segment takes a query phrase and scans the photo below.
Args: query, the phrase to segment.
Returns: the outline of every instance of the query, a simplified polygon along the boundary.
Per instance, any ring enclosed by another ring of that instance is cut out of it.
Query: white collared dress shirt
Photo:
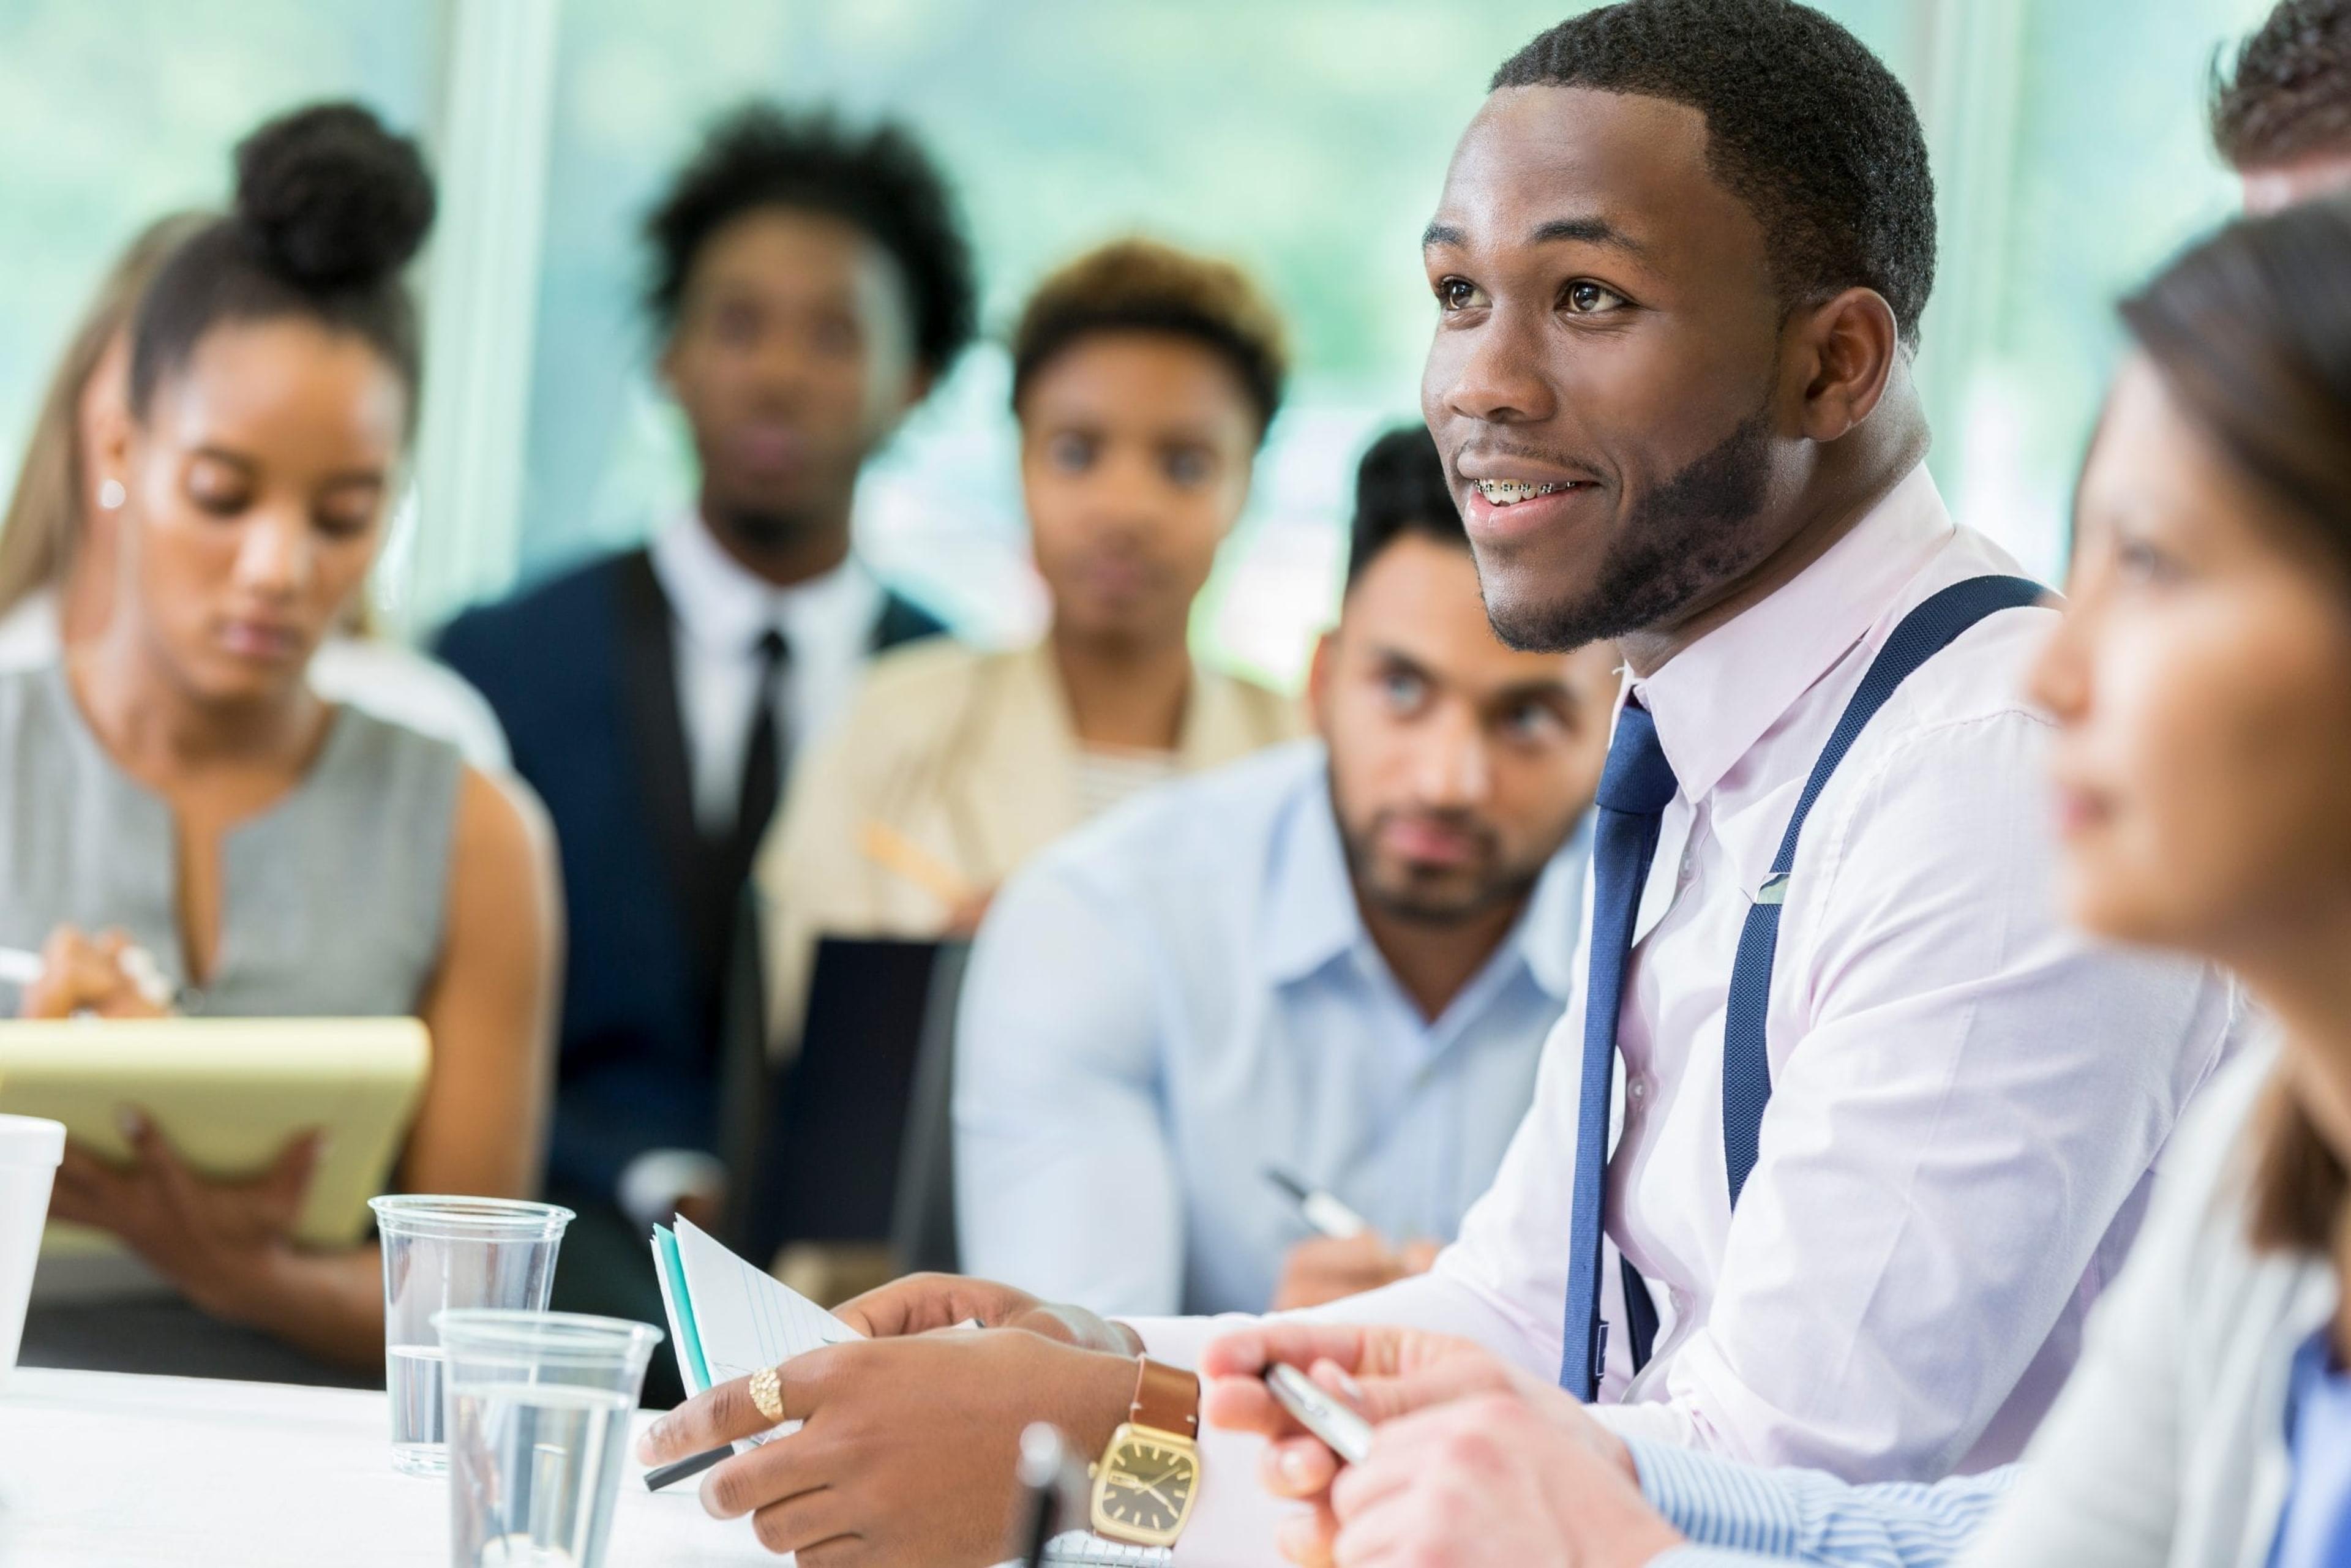
[[[780,632],[789,646],[777,717],[789,756],[800,754],[845,712],[873,651],[874,629],[886,600],[883,587],[853,555],[828,573],[789,587],[778,587],[728,557],[696,514],[674,519],[650,545],[652,565],[673,612],[676,679],[697,822],[707,836],[732,832],[740,810],[742,775],[761,674],[760,642],[770,630]]]
[[[1260,1310],[1271,1298],[1289,1248],[1313,1234],[1265,1170],[1275,1165],[1339,1197],[1392,1239],[1448,1239],[1492,1176],[1531,1094],[1544,1039],[1564,1003],[1588,841],[1581,832],[1552,858],[1513,929],[1436,1019],[1422,1016],[1364,928],[1332,807],[1324,747],[1303,740],[1150,793],[1062,840],[1012,879],[993,906],[975,949],[959,1019],[956,1083],[956,1176],[966,1269],[1108,1313]]]
[[[1773,1087],[1756,1166],[1733,1218],[1720,1134],[1724,1019],[1733,954],[1799,790],[1871,660],[1907,612],[1954,581],[2017,569],[1989,539],[1953,525],[1922,467],[1794,580],[1629,687],[1649,709],[1678,783],[1641,904],[1620,1021],[1621,1070],[1606,1234],[1646,1279],[1662,1318],[1654,1360],[1635,1376],[1625,1332],[1612,1333],[1599,1414],[1625,1434],[1859,1479],[1928,1479],[2013,1458],[2073,1364],[2087,1307],[2118,1266],[2143,1208],[2145,1182],[2186,1103],[2227,1051],[2241,1019],[2234,988],[2214,970],[2100,946],[2061,920],[2045,762],[2050,729],[2023,696],[2028,669],[2055,612],[2012,611],[1980,623],[1910,677],[1862,735],[1810,817],[1783,908],[1767,1037]],[[1317,1315],[1463,1333],[1550,1377],[1561,1364],[1583,1017],[1581,952],[1576,993],[1547,1047],[1535,1100],[1493,1185],[1430,1275],[1321,1310]],[[1201,1504],[1177,1557],[1200,1563],[1270,1562],[1273,1506],[1254,1486],[1252,1442],[1209,1434]],[[1135,1323],[1156,1356],[1188,1365],[1220,1323],[1176,1318]],[[1625,1323],[1614,1262],[1603,1270],[1604,1315]]]

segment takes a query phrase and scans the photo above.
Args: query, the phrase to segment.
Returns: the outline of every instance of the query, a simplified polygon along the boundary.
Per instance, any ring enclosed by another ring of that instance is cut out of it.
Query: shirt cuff
[[[680,1199],[689,1195],[724,1192],[726,1174],[725,1164],[710,1153],[689,1149],[654,1149],[637,1155],[623,1168],[616,1188],[615,1200],[622,1212],[641,1228],[671,1222]]]
[[[1717,1456],[1628,1436],[1625,1439],[1646,1500],[1696,1547],[1732,1549],[1739,1554],[1728,1561],[1786,1559],[1798,1554],[1802,1525],[1794,1499],[1775,1484],[1770,1471]],[[1682,1568],[1686,1560],[1677,1552],[1657,1560]],[[1713,1558],[1687,1559],[1692,1566]]]
[[[1780,1562],[1784,1560],[1749,1552],[1687,1545],[1674,1548],[1650,1560],[1646,1568],[1752,1568],[1758,1564]]]

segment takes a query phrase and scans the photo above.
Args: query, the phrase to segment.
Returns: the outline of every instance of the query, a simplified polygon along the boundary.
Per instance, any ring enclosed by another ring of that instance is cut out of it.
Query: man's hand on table
[[[837,1314],[871,1338],[814,1350],[779,1369],[785,1418],[807,1423],[798,1433],[726,1460],[708,1472],[700,1490],[705,1509],[722,1519],[751,1515],[759,1541],[776,1552],[797,1552],[804,1568],[854,1568],[883,1563],[982,1568],[1010,1556],[1015,1465],[1020,1431],[1038,1419],[1057,1425],[1082,1454],[1099,1454],[1127,1413],[1136,1379],[1131,1333],[1077,1309],[1059,1308],[1003,1287],[946,1276],[915,1276],[850,1301]],[[639,1448],[643,1463],[664,1464],[770,1429],[741,1378],[701,1395],[653,1426]],[[990,1328],[964,1329],[975,1318]]]
[[[1429,1270],[1444,1244],[1421,1239],[1395,1247],[1375,1233],[1367,1231],[1350,1238],[1316,1237],[1295,1244],[1287,1254],[1272,1303],[1273,1312],[1286,1312],[1309,1308],[1375,1289]]]
[[[1267,1437],[1259,1479],[1275,1495],[1311,1503],[1311,1511],[1284,1523],[1283,1554],[1308,1567],[1411,1563],[1426,1568],[1502,1562],[1531,1568],[1639,1568],[1682,1539],[1643,1500],[1628,1451],[1564,1392],[1499,1360],[1470,1342],[1413,1331],[1335,1325],[1266,1324],[1213,1342],[1203,1355],[1204,1415],[1212,1425]],[[1374,1447],[1364,1463],[1346,1468],[1274,1402],[1259,1378],[1274,1361],[1301,1366],[1374,1423]]]

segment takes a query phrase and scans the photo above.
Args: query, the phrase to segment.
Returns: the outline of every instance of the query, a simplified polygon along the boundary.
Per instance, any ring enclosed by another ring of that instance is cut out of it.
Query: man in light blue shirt
[[[955,1127],[964,1263],[971,1271],[1110,1313],[1210,1312],[1300,1305],[1375,1286],[1425,1263],[1491,1177],[1531,1099],[1541,1043],[1566,999],[1582,904],[1584,819],[1605,751],[1616,661],[1605,647],[1569,655],[1511,653],[1488,628],[1473,559],[1429,437],[1417,427],[1382,438],[1364,459],[1341,622],[1317,649],[1309,693],[1320,737],[1153,793],[1070,837],[1009,883],[982,927],[967,984],[958,1040]],[[1269,1167],[1328,1191],[1371,1223],[1373,1236],[1315,1239]]]

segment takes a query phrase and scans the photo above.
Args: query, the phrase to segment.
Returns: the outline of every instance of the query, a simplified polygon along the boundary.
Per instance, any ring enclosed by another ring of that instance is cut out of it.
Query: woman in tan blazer
[[[880,659],[842,728],[803,765],[758,865],[772,1038],[789,1050],[799,1034],[815,943],[821,935],[925,936],[968,933],[1006,876],[1057,837],[1153,782],[1228,761],[1301,732],[1296,704],[1265,687],[1197,664],[1186,644],[1191,607],[1247,498],[1254,459],[1280,401],[1286,366],[1280,325],[1270,303],[1238,268],[1150,242],[1129,239],[1092,251],[1049,277],[1026,305],[1014,337],[1013,406],[1021,426],[1021,476],[1036,560],[1052,602],[1050,630],[1035,646],[997,653],[932,642]]]

